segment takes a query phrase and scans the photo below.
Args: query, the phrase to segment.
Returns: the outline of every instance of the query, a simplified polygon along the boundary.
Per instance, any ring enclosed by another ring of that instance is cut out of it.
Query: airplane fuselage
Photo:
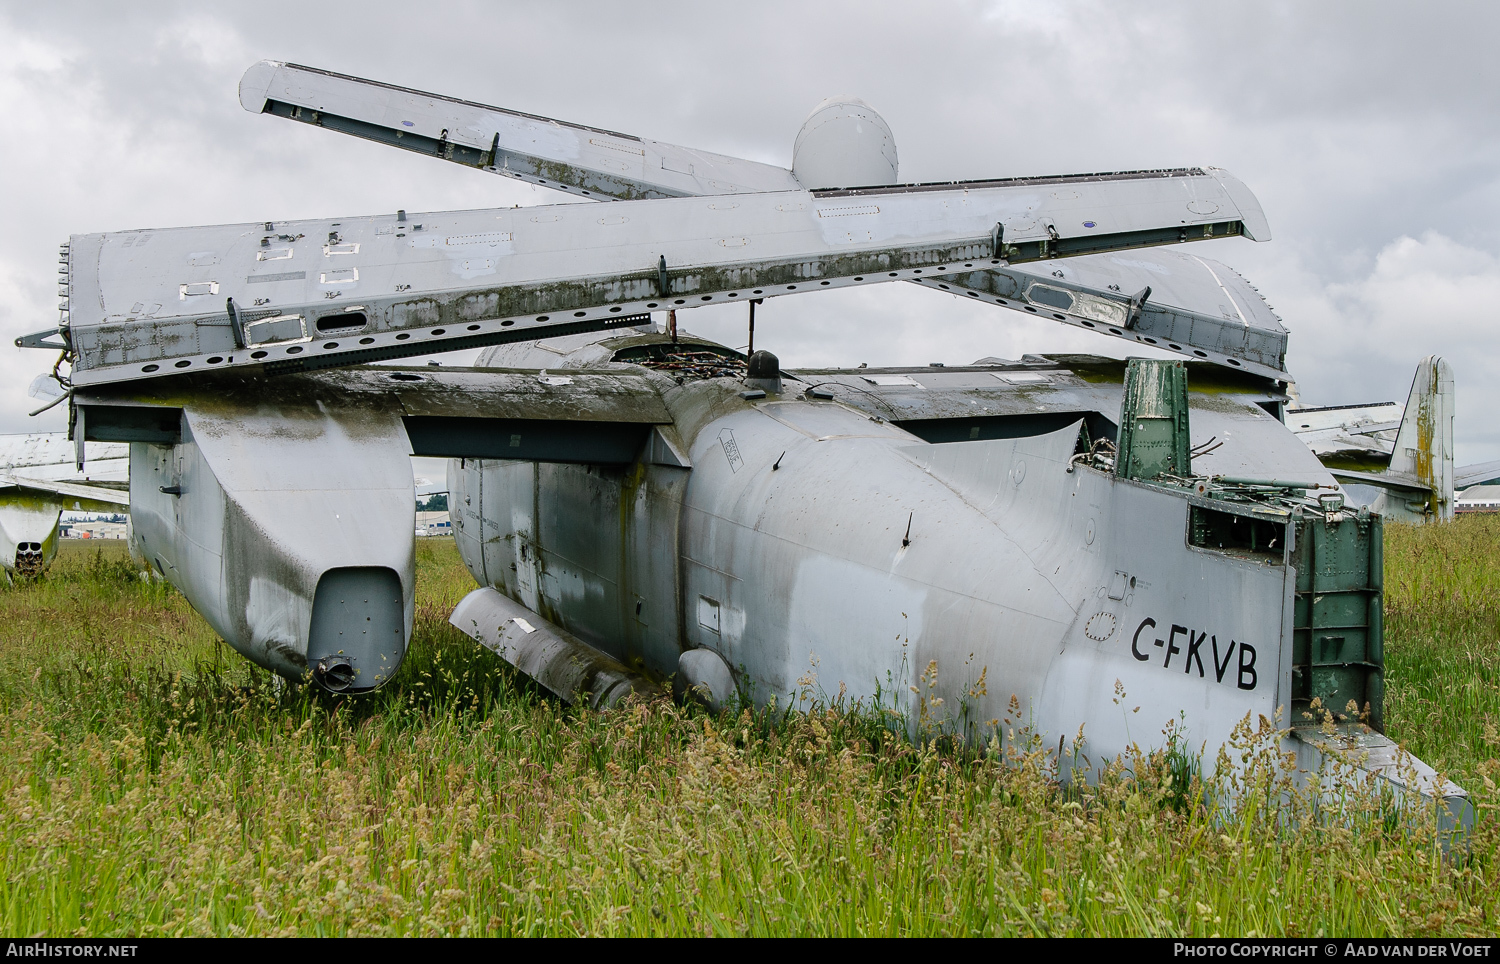
[[[1291,635],[1295,577],[1282,545],[1255,553],[1191,545],[1190,502],[1181,493],[1078,464],[1080,431],[1118,417],[1119,385],[1061,365],[1030,365],[1026,369],[922,369],[906,373],[798,373],[777,393],[745,400],[735,379],[689,381],[662,392],[689,468],[643,461],[620,467],[481,459],[456,459],[449,470],[458,546],[474,577],[615,658],[659,679],[678,673],[684,652],[706,650],[723,659],[742,699],[785,706],[813,698],[878,703],[935,724],[986,727],[1019,699],[1023,717],[1053,740],[1084,730],[1090,745],[1110,756],[1155,733],[1180,709],[1193,708],[1192,735],[1217,746],[1246,712],[1271,718],[1292,703]],[[1259,402],[1274,404],[1272,395],[1242,390],[1194,395],[1195,439],[1217,434],[1227,444],[1211,458],[1230,474],[1326,481],[1318,461]],[[1144,720],[1130,711],[1141,704],[1175,709]],[[873,395],[857,383],[890,382]]]

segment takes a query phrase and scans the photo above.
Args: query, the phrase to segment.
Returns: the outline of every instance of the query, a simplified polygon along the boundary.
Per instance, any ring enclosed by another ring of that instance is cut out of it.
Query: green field
[[[1317,818],[1303,797],[1287,799],[1273,732],[1242,734],[1248,769],[1201,784],[1182,755],[1125,759],[1097,786],[1059,789],[1048,756],[1019,735],[1001,746],[968,747],[940,738],[917,745],[888,731],[878,716],[821,709],[809,714],[719,716],[662,702],[600,714],[564,707],[445,623],[447,614],[472,584],[449,539],[418,540],[418,606],[412,650],[399,677],[374,697],[344,701],[276,683],[223,646],[173,589],[141,579],[118,545],[67,544],[47,580],[0,590],[0,924],[9,935],[307,934],[1358,935],[1494,934],[1500,907],[1500,828],[1496,822],[1500,707],[1500,517],[1471,517],[1443,527],[1386,530],[1388,732],[1472,791],[1481,817],[1467,848],[1444,855],[1429,825],[1382,817],[1355,787],[1343,816]]]

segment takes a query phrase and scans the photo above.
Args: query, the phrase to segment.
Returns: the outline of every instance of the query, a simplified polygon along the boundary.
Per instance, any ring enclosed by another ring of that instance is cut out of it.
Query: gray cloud
[[[252,7],[205,8],[200,5],[0,5],[8,56],[0,71],[8,147],[0,158],[10,230],[0,235],[0,326],[8,339],[55,318],[54,250],[70,234],[131,227],[559,202],[540,190],[242,111],[235,96],[239,75],[257,58],[285,59],[777,163],[789,163],[792,140],[806,112],[827,93],[855,92],[880,109],[896,132],[904,178],[922,180],[1213,163],[1233,170],[1259,194],[1277,237],[1267,245],[1233,241],[1204,247],[1257,282],[1292,329],[1291,366],[1308,401],[1335,402],[1404,397],[1416,360],[1430,352],[1448,355],[1459,378],[1459,460],[1500,458],[1496,357],[1500,254],[1500,67],[1493,58],[1500,8],[1482,4],[1283,3],[885,4],[856,3],[444,4],[260,2]],[[1125,345],[900,285],[768,302],[757,338],[793,364],[920,363],[1053,350],[1119,353]],[[39,353],[0,354],[0,430],[57,429],[60,413],[29,420],[25,384],[48,363]],[[741,345],[743,318],[723,309],[698,309],[683,325]]]

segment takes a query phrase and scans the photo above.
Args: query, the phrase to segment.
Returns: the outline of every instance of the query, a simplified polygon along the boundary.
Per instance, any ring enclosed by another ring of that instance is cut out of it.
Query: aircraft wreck
[[[1256,291],[1228,266],[1169,246],[1210,239],[1271,237],[1254,194],[1225,170],[1198,168],[924,184],[900,184],[893,136],[868,104],[825,101],[803,125],[790,170],[279,62],[248,70],[239,89],[244,107],[598,200],[598,204],[351,217],[76,235],[60,249],[61,323],[17,342],[63,352],[75,470],[98,444],[128,446],[129,503],[137,549],[235,649],[266,668],[340,692],[371,691],[398,671],[410,634],[414,593],[412,455],[447,457],[457,546],[478,585],[451,620],[562,697],[604,705],[672,683],[714,705],[795,699],[800,685],[871,702],[936,667],[936,694],[973,721],[1000,719],[1013,696],[1047,741],[1085,739],[1095,761],[1160,740],[1159,725],[1179,717],[1210,759],[1246,715],[1291,723],[1285,745],[1311,770],[1334,757],[1445,801],[1451,823],[1472,820],[1465,793],[1418,762],[1398,774],[1399,748],[1382,735],[1381,513],[1346,506],[1338,480],[1287,425],[1286,329]],[[1040,355],[948,368],[785,370],[769,352],[749,355],[654,323],[652,313],[899,280],[1178,354],[1183,361]],[[473,368],[375,367],[367,363],[484,346]]]

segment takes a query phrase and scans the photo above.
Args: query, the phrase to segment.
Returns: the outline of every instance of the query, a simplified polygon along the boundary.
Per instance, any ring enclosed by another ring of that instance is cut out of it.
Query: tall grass
[[[1120,761],[1096,787],[1059,787],[1052,759],[1021,731],[1003,749],[899,738],[876,715],[820,706],[808,714],[712,714],[664,702],[599,713],[563,706],[446,624],[446,615],[471,584],[448,539],[419,541],[419,603],[412,650],[399,677],[374,697],[342,700],[274,681],[225,648],[172,590],[140,578],[121,554],[70,544],[48,579],[0,592],[0,926],[9,934],[1120,934],[1183,935],[1490,934],[1495,928],[1500,831],[1486,808],[1468,848],[1445,857],[1428,826],[1406,827],[1356,805],[1340,820],[1308,820],[1309,799],[1289,793],[1273,730],[1245,728],[1236,738],[1237,774],[1209,786],[1169,753]],[[1495,619],[1473,615],[1500,586],[1491,520],[1468,520],[1437,530],[1392,529],[1388,538],[1390,728],[1466,780],[1483,807],[1494,806]],[[1449,584],[1427,572],[1430,554],[1455,571],[1444,602],[1430,592]]]
[[[1484,782],[1484,764],[1495,756],[1495,732],[1500,723],[1500,515],[1470,515],[1447,525],[1389,528],[1386,543],[1385,619],[1388,640],[1386,716],[1389,734],[1421,758],[1467,787]]]

